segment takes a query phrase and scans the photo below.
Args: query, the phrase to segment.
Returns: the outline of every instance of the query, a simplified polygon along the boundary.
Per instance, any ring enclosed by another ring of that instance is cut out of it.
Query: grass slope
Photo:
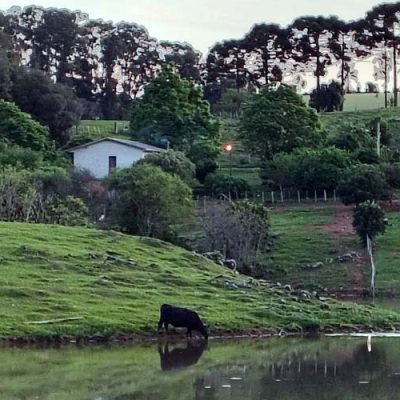
[[[16,223],[0,223],[1,258],[0,293],[0,337],[69,335],[80,336],[132,333],[148,335],[155,333],[160,304],[166,302],[195,308],[208,323],[212,333],[253,329],[295,329],[320,327],[337,329],[356,326],[388,328],[400,325],[400,314],[331,300],[305,299],[291,294],[276,285],[265,284],[240,286],[249,279],[242,276],[234,276],[229,272],[197,255],[163,242],[90,229]],[[80,318],[75,320],[52,323],[37,323],[42,321],[66,318]]]
[[[285,283],[289,283],[293,285],[300,284],[308,288],[320,290],[325,287],[331,292],[338,292],[340,287],[349,288],[352,284],[352,278],[353,272],[356,267],[353,263],[340,263],[335,259],[350,250],[359,250],[357,243],[346,243],[337,241],[322,228],[333,223],[336,211],[336,204],[321,204],[308,206],[291,206],[287,208],[276,208],[271,211],[271,225],[274,232],[278,234],[278,238],[275,243],[270,254],[266,256],[266,260],[272,279]],[[324,264],[317,268],[311,268],[310,265],[321,262]],[[326,259],[333,259],[329,264]]]

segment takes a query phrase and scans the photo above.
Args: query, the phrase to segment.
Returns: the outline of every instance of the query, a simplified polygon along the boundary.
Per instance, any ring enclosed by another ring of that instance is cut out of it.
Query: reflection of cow
[[[196,312],[186,308],[182,308],[173,306],[167,304],[163,304],[160,309],[160,319],[158,325],[158,331],[160,331],[162,325],[164,324],[165,329],[168,334],[168,325],[170,324],[176,327],[183,327],[187,328],[187,336],[192,336],[192,331],[195,330],[199,331],[204,337],[207,341],[208,337],[208,333],[206,328],[203,324],[200,318]]]
[[[201,341],[196,345],[188,341],[185,348],[180,347],[176,347],[169,351],[169,346],[168,341],[165,345],[163,350],[160,344],[158,350],[160,357],[161,370],[168,370],[185,368],[195,364],[198,362],[207,346],[207,342]]]

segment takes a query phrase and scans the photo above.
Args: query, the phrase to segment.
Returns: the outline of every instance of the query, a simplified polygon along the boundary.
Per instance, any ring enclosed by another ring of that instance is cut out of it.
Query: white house
[[[104,178],[117,168],[125,168],[130,166],[146,156],[147,153],[161,152],[165,151],[164,149],[149,145],[140,142],[123,139],[113,138],[104,138],[68,149],[67,151],[72,154],[74,167],[78,169],[87,169],[98,179]]]

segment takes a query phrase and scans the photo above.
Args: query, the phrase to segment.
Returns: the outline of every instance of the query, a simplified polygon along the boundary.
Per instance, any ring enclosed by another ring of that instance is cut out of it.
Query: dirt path
[[[352,207],[350,206],[338,205],[335,209],[334,217],[330,223],[326,225],[321,226],[322,230],[326,232],[336,240],[341,241],[343,240],[343,238],[351,236],[355,234],[352,224]]]
[[[349,249],[344,242],[346,238],[348,238],[356,234],[352,225],[352,206],[338,205],[335,209],[333,218],[330,223],[321,226],[322,230],[327,233],[342,247],[346,248],[347,251],[351,251],[355,249]],[[357,293],[362,289],[364,281],[364,267],[367,263],[367,260],[363,257],[353,260],[354,267],[352,270],[352,275],[351,286],[347,291]]]

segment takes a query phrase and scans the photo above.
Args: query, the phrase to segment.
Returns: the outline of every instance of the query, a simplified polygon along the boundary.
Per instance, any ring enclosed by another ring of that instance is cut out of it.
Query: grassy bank
[[[15,336],[47,336],[60,335],[83,336],[126,334],[152,335],[156,333],[159,305],[165,302],[192,307],[197,310],[209,325],[212,334],[253,330],[274,331],[282,329],[296,330],[321,328],[334,330],[372,327],[388,329],[394,326],[400,327],[400,314],[326,299],[309,298],[303,293],[290,293],[282,287],[264,282],[251,283],[247,277],[236,276],[199,256],[162,242],[89,229],[12,223],[0,223],[1,256],[0,299],[0,338],[9,338]]]

